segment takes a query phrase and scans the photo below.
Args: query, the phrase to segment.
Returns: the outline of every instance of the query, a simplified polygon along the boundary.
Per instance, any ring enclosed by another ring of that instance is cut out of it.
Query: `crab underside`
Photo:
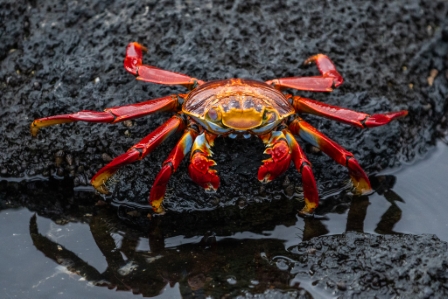
[[[162,203],[169,179],[176,170],[185,156],[190,153],[189,174],[192,180],[208,191],[216,191],[220,183],[217,173],[212,167],[217,164],[211,158],[215,138],[219,136],[235,138],[239,136],[243,137],[258,136],[266,146],[265,154],[271,155],[259,168],[258,179],[264,183],[270,182],[287,170],[292,160],[295,166],[302,176],[305,206],[299,213],[305,215],[313,213],[319,203],[318,192],[310,163],[295,138],[297,136],[317,147],[340,164],[347,167],[355,192],[359,194],[371,193],[371,186],[368,177],[352,154],[327,137],[301,118],[298,114],[308,113],[328,118],[362,128],[367,128],[384,125],[394,119],[407,115],[407,110],[372,115],[322,103],[308,98],[283,94],[280,90],[286,88],[312,91],[329,92],[343,83],[343,79],[329,58],[321,53],[306,59],[305,64],[315,62],[320,72],[320,76],[279,78],[263,82],[240,79],[231,79],[207,82],[182,74],[164,70],[141,63],[146,48],[134,41],[127,46],[124,67],[139,80],[166,85],[182,85],[191,90],[185,94],[176,94],[135,104],[108,108],[101,112],[86,110],[71,114],[59,115],[36,119],[31,125],[31,134],[36,136],[40,128],[57,124],[79,121],[99,123],[115,123],[144,116],[161,111],[169,111],[177,113],[132,147],[125,153],[117,157],[97,172],[91,180],[91,184],[101,193],[109,193],[105,183],[122,166],[142,159],[151,152],[164,140],[177,131],[183,131],[183,135],[162,165],[150,192],[149,202],[156,213],[164,213]]]

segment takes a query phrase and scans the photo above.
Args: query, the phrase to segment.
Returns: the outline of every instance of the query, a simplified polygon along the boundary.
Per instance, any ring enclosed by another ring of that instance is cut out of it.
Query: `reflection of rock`
[[[366,297],[382,295],[389,297],[397,296],[401,298],[429,297],[433,294],[440,298],[446,297],[448,292],[444,285],[448,281],[445,274],[448,261],[448,244],[439,240],[435,235],[374,235],[352,232],[341,235],[319,237],[302,243],[289,249],[292,259],[287,261],[289,265],[289,272],[295,276],[294,281],[313,281],[313,285],[319,288],[325,289],[329,292],[346,297]],[[309,254],[309,248],[314,249],[314,254]],[[346,285],[345,289],[340,289],[342,284]]]

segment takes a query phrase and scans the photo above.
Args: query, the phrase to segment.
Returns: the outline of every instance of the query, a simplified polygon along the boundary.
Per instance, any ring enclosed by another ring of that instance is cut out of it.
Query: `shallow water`
[[[3,298],[127,298],[138,294],[149,297],[174,298],[182,296],[196,298],[231,296],[266,293],[273,289],[286,296],[310,298],[333,297],[332,293],[314,286],[311,281],[300,281],[288,272],[282,262],[290,256],[290,248],[307,239],[324,234],[332,235],[352,231],[380,234],[402,233],[411,234],[436,234],[441,240],[448,241],[448,208],[446,179],[448,160],[448,147],[440,141],[424,158],[395,170],[389,170],[379,174],[372,180],[376,192],[368,197],[354,198],[347,209],[336,206],[323,215],[325,219],[279,218],[273,229],[269,222],[264,229],[229,231],[220,235],[213,232],[213,226],[205,236],[203,230],[191,231],[189,235],[173,232],[167,235],[156,229],[146,232],[124,225],[112,208],[101,208],[92,213],[88,211],[71,222],[54,221],[38,215],[24,207],[11,208],[0,211],[0,257],[0,291]],[[322,206],[328,206],[331,198],[323,200]]]

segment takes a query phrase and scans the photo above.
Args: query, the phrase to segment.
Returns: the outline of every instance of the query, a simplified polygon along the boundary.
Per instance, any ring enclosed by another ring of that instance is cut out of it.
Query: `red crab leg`
[[[336,69],[335,65],[333,63],[326,55],[322,54],[317,54],[307,59],[303,64],[308,64],[315,62],[322,76],[306,77],[298,77],[280,78],[266,81],[267,84],[272,85],[279,89],[284,88],[291,88],[299,90],[318,91],[327,92],[332,91],[332,86],[337,87],[343,83],[343,78]]]
[[[164,70],[153,66],[142,64],[143,52],[147,52],[147,48],[136,42],[130,42],[126,49],[126,55],[124,61],[124,68],[130,73],[137,76],[138,80],[159,84],[170,85],[182,85],[188,88],[192,88],[196,85],[200,85],[204,83],[204,81],[180,73]]]
[[[40,128],[57,124],[74,122],[79,121],[99,123],[115,123],[151,114],[152,113],[162,111],[177,111],[179,106],[179,102],[177,94],[168,96],[139,103],[109,108],[105,109],[104,112],[92,111],[85,110],[71,114],[57,115],[34,120],[30,127],[32,136],[36,137]]]
[[[289,128],[292,133],[299,136],[308,142],[320,149],[338,163],[347,167],[355,189],[358,194],[365,194],[371,192],[371,186],[368,177],[352,154],[330,139],[306,122],[302,118],[297,118],[289,124]]]
[[[152,187],[150,193],[149,202],[153,209],[157,213],[163,213],[164,211],[163,207],[161,206],[166,190],[168,182],[171,176],[177,169],[181,162],[185,156],[191,149],[193,142],[199,133],[193,129],[188,129],[181,138],[162,165],[162,168],[158,174]]]
[[[311,164],[307,159],[305,154],[296,140],[289,130],[286,129],[282,131],[285,135],[289,146],[291,150],[292,159],[294,163],[297,170],[302,174],[302,178],[305,206],[300,212],[302,214],[312,214],[317,207],[319,203],[319,199],[317,187],[315,179],[312,171]]]
[[[258,180],[263,183],[267,183],[273,180],[285,172],[288,168],[290,164],[291,160],[291,151],[286,139],[285,135],[280,131],[275,131],[265,135],[263,135],[260,137],[266,146],[267,147],[264,153],[270,155],[271,157],[267,159],[262,161],[263,163],[260,167],[258,173]]]
[[[204,132],[197,137],[194,142],[191,155],[189,169],[189,174],[192,180],[197,184],[204,188],[208,192],[215,192],[219,186],[220,182],[219,178],[216,174],[216,170],[209,168],[212,166],[216,165],[216,162],[210,158],[213,154],[211,148],[214,144],[215,135]]]
[[[98,192],[108,195],[109,191],[105,185],[105,182],[123,166],[142,159],[151,152],[163,141],[179,129],[183,129],[184,123],[182,119],[177,116],[173,116],[168,120],[133,146],[125,153],[115,158],[108,164],[98,171],[91,180],[91,183]]]
[[[293,96],[293,105],[296,111],[297,112],[301,112],[313,114],[326,117],[338,121],[362,128],[369,128],[384,125],[397,118],[408,115],[408,111],[404,110],[395,112],[390,112],[382,114],[377,114],[371,115],[327,104],[310,99],[297,96]]]

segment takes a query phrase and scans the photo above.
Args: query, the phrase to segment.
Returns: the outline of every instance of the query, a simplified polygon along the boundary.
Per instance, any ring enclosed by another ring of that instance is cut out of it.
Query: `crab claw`
[[[284,134],[281,132],[273,132],[271,136],[262,136],[261,138],[268,148],[264,151],[264,155],[265,154],[271,155],[271,158],[262,161],[263,163],[260,167],[258,173],[258,180],[263,183],[267,183],[273,180],[285,172],[288,168],[290,164],[291,160],[291,151],[289,146],[286,141]]]
[[[130,42],[126,48],[126,55],[124,61],[124,66],[126,70],[132,74],[137,75],[139,66],[142,65],[143,52],[147,52],[147,48],[136,42]]]
[[[197,151],[192,155],[191,160],[188,171],[191,178],[194,182],[204,188],[208,192],[215,192],[218,188],[220,183],[220,179],[216,174],[216,170],[209,168],[212,166],[216,165],[216,162],[208,158],[203,152]]]
[[[402,111],[383,113],[385,114],[376,114],[369,116],[365,119],[364,126],[369,127],[373,127],[380,126],[384,125],[397,118],[403,117],[407,115],[409,111],[403,110]]]
[[[305,65],[310,64],[313,62],[315,62],[320,72],[323,76],[323,77],[332,78],[333,80],[334,86],[336,87],[340,86],[343,82],[343,78],[342,77],[336,69],[335,65],[333,63],[326,55],[322,54],[318,54],[308,58],[304,63]]]

